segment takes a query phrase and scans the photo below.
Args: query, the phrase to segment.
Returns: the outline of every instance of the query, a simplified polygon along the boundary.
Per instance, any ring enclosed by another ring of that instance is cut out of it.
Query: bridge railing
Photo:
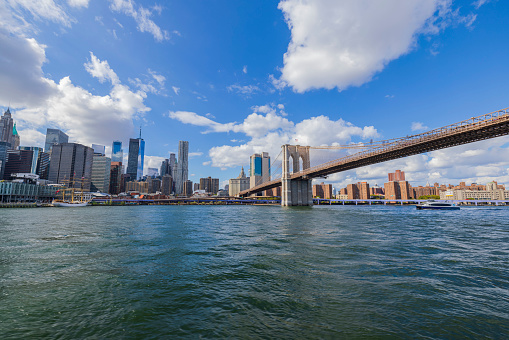
[[[509,108],[507,108],[476,117],[435,129],[419,134],[386,141],[378,142],[376,147],[321,164],[292,174],[292,177],[299,177],[317,171],[322,170],[334,165],[338,165],[376,155],[400,149],[438,138],[447,136],[479,128],[481,126],[491,124],[500,120],[509,120]]]

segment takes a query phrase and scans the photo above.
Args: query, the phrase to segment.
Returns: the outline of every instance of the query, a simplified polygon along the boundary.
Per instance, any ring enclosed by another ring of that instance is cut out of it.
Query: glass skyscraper
[[[145,142],[142,138],[132,139],[131,137],[129,144],[128,166],[127,167],[126,174],[130,175],[130,180],[139,180],[143,178],[144,155]]]
[[[122,142],[120,141],[114,141],[112,145],[112,149],[111,160],[113,162],[122,162],[123,164],[123,157]]]
[[[47,129],[44,152],[50,152],[53,145],[55,144],[59,144],[68,143],[69,136],[65,134],[65,133],[58,129],[53,129],[49,128]]]

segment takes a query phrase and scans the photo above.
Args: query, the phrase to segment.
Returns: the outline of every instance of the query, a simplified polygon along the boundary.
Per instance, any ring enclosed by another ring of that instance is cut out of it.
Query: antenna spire
[[[141,131],[142,127],[140,124],[140,137],[138,138],[143,139],[141,138],[142,136]]]

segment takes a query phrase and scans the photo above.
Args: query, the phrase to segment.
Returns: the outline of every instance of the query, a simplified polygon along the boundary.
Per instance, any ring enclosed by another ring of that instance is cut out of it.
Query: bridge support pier
[[[302,158],[303,162],[303,170],[310,168],[309,147],[287,145],[283,145],[282,148],[283,159],[282,172],[282,189],[281,206],[313,206],[312,187],[312,179],[302,178],[304,179],[291,179],[290,169],[289,165],[291,156],[293,163],[293,173],[300,171],[299,166],[299,159]]]

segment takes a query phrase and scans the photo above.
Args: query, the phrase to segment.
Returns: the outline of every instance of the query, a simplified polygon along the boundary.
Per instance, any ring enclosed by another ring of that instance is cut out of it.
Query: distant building
[[[147,178],[148,188],[148,193],[152,194],[155,193],[160,192],[161,188],[161,180],[157,178],[149,177]]]
[[[112,147],[112,151],[111,158],[112,163],[115,162],[119,162],[123,163],[124,162],[123,157],[122,142],[120,141],[113,141]]]
[[[48,178],[52,183],[57,183],[64,184],[69,187],[73,187],[78,188],[82,187],[86,191],[90,191],[90,186],[93,158],[93,149],[83,145],[75,143],[65,143],[63,144],[56,144],[52,146],[52,152]]]
[[[14,123],[9,107],[4,113],[4,114],[0,119],[0,142],[4,142],[8,143],[8,150],[16,150],[20,143],[19,136],[16,129],[16,124]]]
[[[156,168],[148,168],[147,171],[147,176],[150,177],[154,178],[158,176],[159,174],[158,169]]]
[[[138,192],[144,194],[148,194],[149,192],[149,184],[148,182],[134,181],[128,181],[130,182],[126,182],[126,185],[125,192]]]
[[[58,129],[54,129],[48,128],[46,134],[45,146],[44,151],[47,153],[51,153],[52,146],[56,144],[59,144],[68,143],[69,138],[67,134]]]
[[[162,176],[161,189],[161,193],[164,195],[170,195],[172,192],[172,181],[173,183],[172,177],[168,174],[166,174]]]
[[[121,179],[122,163],[120,162],[113,162],[112,160],[110,168],[110,178],[109,193],[113,195],[118,195],[121,191]]]
[[[126,173],[129,174],[131,179],[139,180],[143,178],[144,156],[145,142],[141,137],[134,139],[131,138],[129,142],[129,148],[128,161]]]
[[[188,197],[192,196],[193,192],[193,182],[189,180],[186,180],[183,185],[183,196],[184,194],[187,198]]]
[[[198,183],[194,183],[193,186],[193,191],[198,191],[199,189],[200,184]]]
[[[5,168],[5,167],[7,160],[7,152],[10,146],[9,147],[10,144],[6,142],[1,142],[0,140],[0,179],[3,179]]]
[[[179,141],[178,155],[177,166],[177,170],[175,176],[175,190],[176,194],[181,194],[185,192],[183,186],[184,182],[188,180],[188,163],[189,141]]]
[[[31,163],[32,162],[31,166],[30,173],[39,175],[39,178],[42,179],[47,180],[48,178],[49,167],[50,157],[48,153],[44,152],[42,148],[38,147],[31,147],[21,146],[17,149],[25,151],[32,151]]]
[[[94,154],[105,155],[105,146],[96,144],[92,144],[92,149],[94,150]]]
[[[111,158],[104,156],[104,154],[94,153],[93,158],[92,170],[91,181],[91,188],[90,190],[94,192],[109,193],[110,180],[111,170]]]
[[[349,199],[370,199],[371,196],[369,184],[366,182],[359,182],[355,184],[348,184],[346,190],[343,190],[345,189],[340,190],[340,195],[347,195],[348,200]]]
[[[280,197],[281,195],[281,186],[273,188],[264,191],[263,194],[263,196],[276,197]]]
[[[397,182],[401,181],[405,181],[405,174],[404,172],[400,170],[396,170],[395,173],[390,173],[388,174],[388,178],[390,182],[393,181]]]
[[[253,154],[250,158],[250,169],[249,173],[250,179],[250,189],[265,182],[270,181],[270,158],[268,152],[264,152],[260,154]]]
[[[321,184],[316,184],[312,186],[313,194],[312,192],[313,197],[316,197],[326,199],[333,199],[332,184],[326,184],[322,182]]]
[[[219,187],[219,179],[215,178],[211,178],[210,176],[207,178],[201,178],[200,181],[199,190],[204,190],[205,192],[210,193],[214,195],[218,193]]]
[[[239,192],[246,190],[250,188],[250,178],[245,176],[245,172],[242,166],[239,176],[237,178],[231,179],[229,181],[229,196],[238,196]]]
[[[35,167],[33,164],[34,156],[34,152],[30,150],[8,150],[7,153],[7,159],[6,164],[4,168],[4,173],[3,180],[11,180],[14,178],[10,175],[17,173],[31,173],[35,174],[36,170],[36,165],[37,159],[35,159]]]

